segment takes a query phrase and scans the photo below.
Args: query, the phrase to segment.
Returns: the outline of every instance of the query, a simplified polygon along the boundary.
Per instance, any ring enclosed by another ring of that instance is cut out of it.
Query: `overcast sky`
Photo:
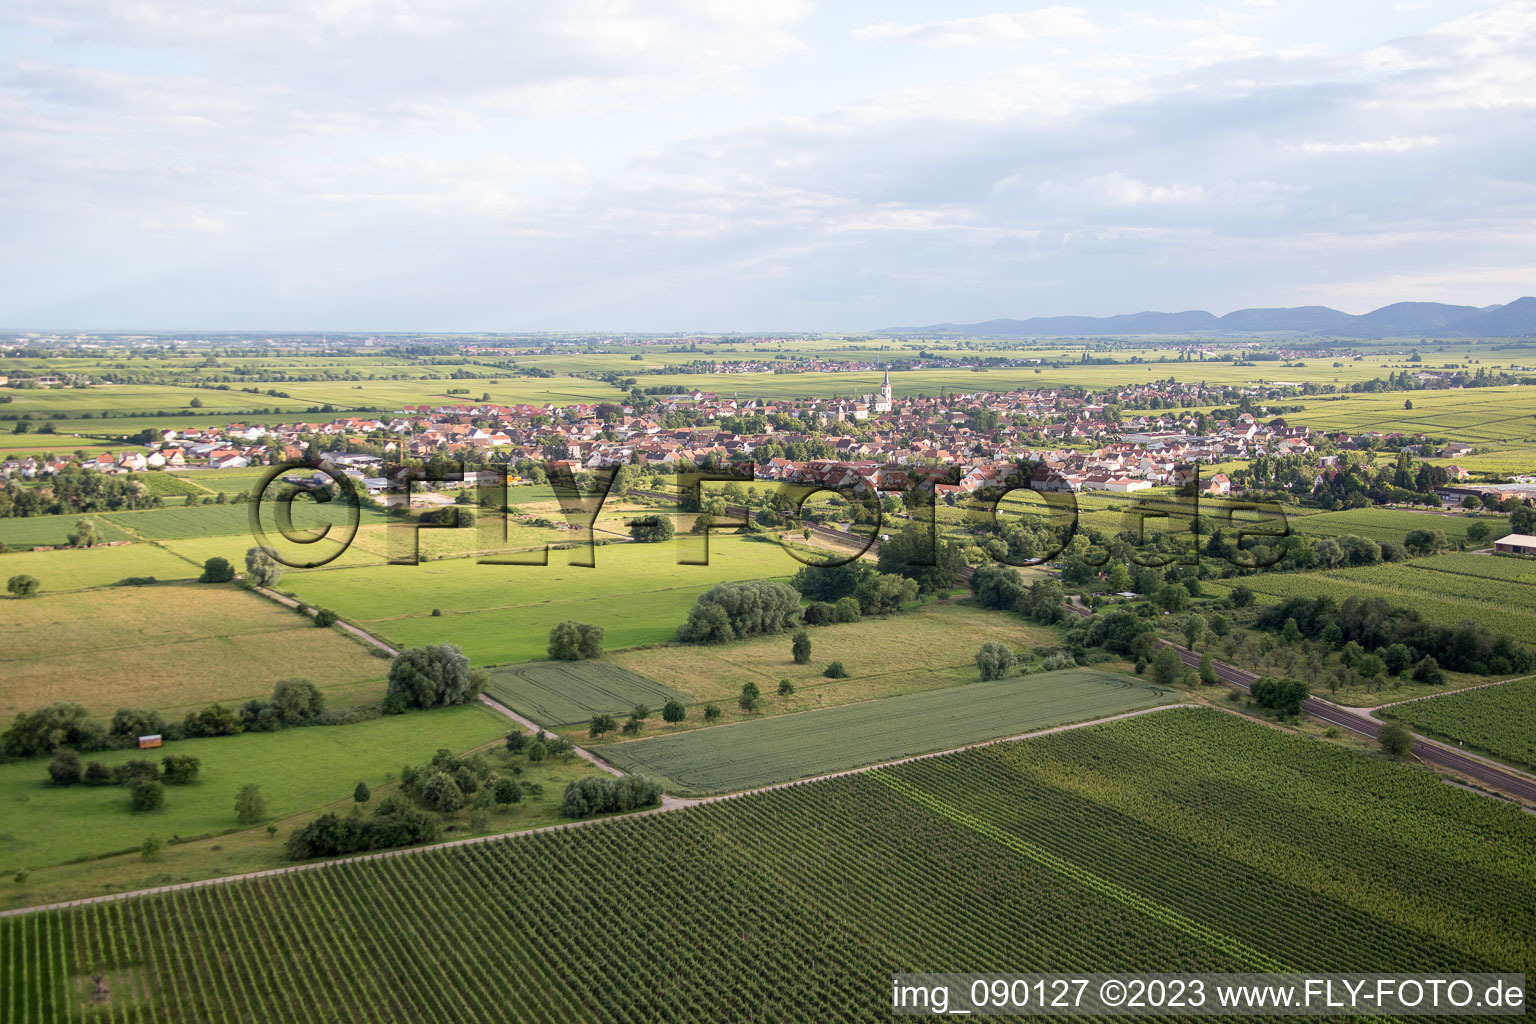
[[[1536,2],[1489,4],[1435,0],[1303,0],[1030,6],[965,0],[816,3],[800,0],[0,0],[0,326],[57,328],[401,330],[850,330],[1015,316],[1326,303],[1356,314],[1402,298],[1489,304],[1535,292]]]

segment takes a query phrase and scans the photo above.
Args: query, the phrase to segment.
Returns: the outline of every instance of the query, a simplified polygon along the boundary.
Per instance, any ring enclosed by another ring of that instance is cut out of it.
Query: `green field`
[[[240,503],[105,513],[101,518],[139,537],[152,540],[163,540],[236,535],[252,536],[249,503]],[[329,524],[339,533],[350,520],[347,506],[341,501],[318,503],[300,497],[291,503],[292,526],[297,530],[313,530]],[[261,524],[268,533],[277,533],[276,503],[262,503],[260,507]],[[358,510],[358,524],[378,524],[387,521],[383,514],[363,507]]]
[[[1407,702],[1380,710],[1381,716],[1401,719],[1418,731],[1458,743],[1518,766],[1536,770],[1536,677],[1523,680]]]
[[[677,547],[671,544],[605,546],[597,548],[595,568],[568,565],[569,556],[585,557],[584,549],[550,552],[548,566],[489,565],[466,559],[432,561],[421,564],[293,571],[280,584],[310,604],[330,608],[399,646],[446,642],[459,643],[477,665],[531,661],[546,655],[548,629],[567,618],[604,626],[606,648],[612,650],[669,641],[699,594],[717,582],[790,575],[800,565],[775,543],[726,536],[712,538],[709,566],[676,565]]]
[[[1442,784],[1431,774],[1205,710],[1176,711],[663,813],[573,829],[0,920],[0,1005],[14,1024],[103,1017],[171,1023],[236,1020],[273,1024],[352,1020],[387,1022],[747,1022],[888,1021],[891,1015],[888,979],[896,971],[958,971],[1005,964],[1010,971],[1367,971],[1371,972],[1536,971],[1536,820],[1509,805]],[[91,1007],[92,973],[104,974],[111,1007]],[[636,913],[637,893],[665,893]],[[454,957],[423,957],[423,949],[454,949]],[[507,927],[531,914],[538,925]]]
[[[141,543],[121,546],[15,553],[0,557],[0,574],[6,578],[19,574],[28,574],[38,578],[44,592],[56,592],[111,585],[127,577],[154,577],[161,580],[184,579],[197,576],[202,569],[154,545]]]
[[[138,846],[146,836],[189,838],[239,829],[234,812],[235,795],[245,783],[259,784],[272,817],[283,817],[346,796],[360,779],[376,787],[403,764],[427,760],[438,747],[460,751],[491,742],[507,732],[506,718],[477,705],[378,718],[352,725],[310,727],[226,737],[182,740],[146,754],[133,749],[84,755],[82,759],[112,765],[147,756],[157,762],[162,754],[194,755],[201,760],[200,776],[187,786],[166,786],[165,805],[159,812],[132,813],[125,787],[54,786],[48,782],[46,758],[0,764],[0,804],[6,811],[0,846],[0,868],[5,874]]]
[[[552,727],[587,721],[596,713],[625,714],[638,704],[644,704],[656,714],[667,700],[692,701],[689,696],[613,664],[590,661],[564,662],[552,661],[498,667],[490,672],[490,683],[484,691],[501,703],[545,726]]]
[[[796,779],[1113,714],[1169,701],[1170,693],[1122,675],[1078,669],[959,686],[641,740],[608,744],[597,748],[603,757],[625,771],[658,777],[673,791],[699,793],[725,792]]]
[[[1286,422],[1330,431],[1397,432],[1452,438],[1474,444],[1536,439],[1536,420],[1528,387],[1499,387],[1456,390],[1354,394],[1332,399],[1308,402],[1304,411],[1285,414]],[[1411,400],[1413,409],[1404,409],[1405,400]]]
[[[91,519],[95,523],[97,537],[103,541],[112,541],[130,539],[128,534],[112,524],[102,515],[63,515],[10,518],[0,518],[0,541],[13,550],[29,548],[33,546],[62,546],[68,544],[68,535],[75,530],[80,519]]]

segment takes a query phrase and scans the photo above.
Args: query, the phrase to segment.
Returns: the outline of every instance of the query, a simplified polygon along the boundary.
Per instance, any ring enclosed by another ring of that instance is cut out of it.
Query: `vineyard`
[[[1000,963],[1015,971],[1101,970],[1532,971],[1536,966],[1536,821],[1507,805],[1445,786],[1424,773],[1205,710],[1166,713],[665,813],[540,834],[0,920],[0,1018],[16,1023],[110,1019],[125,1022],[655,1021],[788,1022],[889,1019],[887,979],[896,970],[956,971]]]
[[[1287,515],[1292,532],[1309,536],[1337,536],[1349,534],[1365,537],[1378,542],[1402,543],[1406,535],[1415,530],[1442,531],[1451,543],[1465,541],[1467,528],[1473,522],[1482,521],[1492,528],[1487,543],[1510,532],[1507,517],[1472,517],[1460,515],[1442,515],[1387,508],[1363,508],[1309,515]]]
[[[668,700],[691,701],[690,697],[636,673],[609,663],[588,661],[566,662],[554,661],[505,666],[492,670],[486,692],[503,704],[543,725],[552,727],[585,721],[600,712],[617,714],[627,712],[639,703],[656,711]]]
[[[721,727],[601,746],[600,753],[621,769],[660,778],[671,790],[703,793],[731,791],[795,779],[1109,715],[1169,701],[1169,692],[1125,676],[1079,669],[949,687],[788,715],[750,720]]]
[[[1466,745],[1470,749],[1484,752],[1512,764],[1536,770],[1536,678],[1408,702],[1381,710],[1381,715],[1404,720],[1416,730]]]

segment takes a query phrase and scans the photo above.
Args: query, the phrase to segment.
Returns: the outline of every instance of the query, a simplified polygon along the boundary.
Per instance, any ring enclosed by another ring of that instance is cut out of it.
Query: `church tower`
[[[889,368],[885,372],[883,385],[880,398],[875,404],[875,412],[879,413],[893,411],[893,399],[892,388],[890,380]]]

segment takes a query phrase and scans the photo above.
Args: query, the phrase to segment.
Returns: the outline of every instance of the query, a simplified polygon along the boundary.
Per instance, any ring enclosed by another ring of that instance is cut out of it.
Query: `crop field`
[[[1304,411],[1286,414],[1287,423],[1331,430],[1419,433],[1459,440],[1474,444],[1536,439],[1536,417],[1529,388],[1501,387],[1455,390],[1360,394],[1308,402]],[[1412,400],[1413,409],[1404,409],[1404,401]]]
[[[186,561],[151,544],[136,543],[122,546],[17,553],[0,556],[0,574],[7,578],[19,574],[31,575],[39,580],[43,592],[51,593],[112,585],[126,577],[154,577],[161,580],[183,579],[195,576],[201,571]]]
[[[1414,569],[1413,563],[1396,563],[1362,568],[1295,573],[1262,573],[1229,581],[1210,581],[1213,587],[1229,587],[1240,584],[1275,602],[1296,596],[1315,597],[1324,592],[1340,603],[1350,597],[1381,598],[1391,605],[1414,608],[1427,621],[1454,628],[1466,620],[1491,631],[1514,637],[1530,636],[1536,628],[1536,610],[1532,606],[1532,588],[1521,584],[1506,584]]]
[[[670,791],[694,793],[726,792],[797,779],[1155,705],[1172,699],[1169,692],[1128,677],[1082,668],[958,686],[640,740],[605,744],[596,750],[619,769],[660,778]]]
[[[161,540],[240,535],[251,536],[249,503],[229,504],[105,513],[100,517],[136,536],[152,540]],[[320,504],[302,497],[290,503],[293,530],[310,531],[329,525],[340,532],[350,520],[346,505],[340,500]],[[262,503],[260,512],[263,528],[270,533],[277,533],[276,503]],[[381,513],[362,507],[359,511],[359,526],[384,523],[386,519]]]
[[[548,630],[562,620],[572,619],[604,626],[608,651],[671,640],[698,595],[717,582],[787,576],[801,565],[773,542],[728,536],[711,538],[708,566],[678,565],[676,544],[598,546],[595,567],[570,566],[569,557],[585,557],[584,548],[550,552],[548,565],[492,565],[464,559],[334,570],[291,571],[281,585],[312,605],[331,608],[400,646],[447,642],[460,644],[476,664],[501,664],[534,660],[545,656]]]
[[[547,661],[518,665],[502,666],[492,670],[486,692],[501,703],[543,725],[552,727],[585,721],[597,713],[625,713],[638,704],[645,704],[656,714],[667,700],[691,701],[689,696],[613,664],[593,661]]]
[[[0,718],[62,700],[82,703],[95,715],[109,716],[118,707],[143,707],[178,713],[216,701],[230,702],[269,695],[274,681],[291,676],[305,676],[321,688],[332,705],[345,706],[380,698],[386,663],[334,630],[315,628],[308,620],[235,586],[190,583],[91,590],[0,601],[0,650],[6,651],[0,676]]]
[[[1415,972],[1536,969],[1536,820],[1513,807],[1441,784],[1431,775],[1209,711],[1168,712],[675,811],[573,829],[0,920],[0,990],[7,1019],[19,1023],[112,1018],[173,1023],[236,1019],[291,1024],[358,1018],[379,1022],[752,1021],[889,1020],[888,976],[899,970],[940,971],[1003,963],[1018,971],[1082,970]],[[506,929],[507,916],[522,912],[550,925]],[[419,953],[444,946],[465,952],[446,962]],[[635,892],[667,892],[635,914]],[[106,1007],[91,1003],[97,974],[107,988]]]
[[[504,405],[527,404],[536,406],[602,402],[622,398],[624,393],[604,382],[572,377],[524,377],[502,376],[494,378],[336,381],[297,381],[251,382],[265,391],[269,387],[290,395],[302,406],[330,404],[338,408],[376,407],[387,410],[397,410],[407,404],[429,404],[434,406],[479,404],[481,395],[489,393],[491,402]],[[257,405],[279,404],[263,396],[243,395]],[[466,394],[448,394],[448,389],[466,389]]]
[[[275,407],[284,410],[302,410],[315,403],[246,393],[236,390],[222,391],[205,387],[187,387],[163,385],[109,384],[77,388],[32,389],[7,391],[15,400],[4,408],[7,413],[74,414],[110,412],[189,410],[192,399],[200,399],[203,407],[190,411],[208,414],[224,411],[239,412],[255,408]],[[143,428],[135,426],[130,433]]]
[[[1494,556],[1472,553],[1447,553],[1413,561],[1412,566],[1417,569],[1470,577],[1478,579],[1511,581],[1536,585],[1536,560],[1513,556]]]
[[[104,542],[130,539],[128,534],[99,515],[66,515],[61,516],[9,517],[0,519],[0,541],[11,549],[28,548],[34,546],[60,546],[68,544],[68,535],[75,530],[77,523],[82,519],[90,519],[95,523],[97,537]]]
[[[811,628],[812,658],[805,666],[792,662],[789,635],[784,634],[719,645],[670,645],[614,654],[613,662],[693,696],[693,700],[733,702],[745,682],[755,682],[763,694],[773,694],[779,680],[787,677],[797,690],[789,704],[797,711],[820,706],[821,690],[829,690],[828,701],[839,703],[972,681],[977,677],[974,655],[982,643],[995,640],[1020,649],[1057,645],[1061,634],[1018,617],[980,609],[971,603],[933,601],[915,610],[891,616]],[[820,673],[834,659],[843,662],[849,678],[829,681]],[[952,675],[942,670],[956,668],[964,671]]]
[[[1491,528],[1489,539],[1483,543],[1491,545],[1492,541],[1510,532],[1506,516],[1470,516],[1462,514],[1439,514],[1387,508],[1363,508],[1296,516],[1287,511],[1287,518],[1292,532],[1312,536],[1338,536],[1349,534],[1366,537],[1379,543],[1389,541],[1400,543],[1409,532],[1416,530],[1442,531],[1451,543],[1465,542],[1467,528],[1473,522],[1482,521]]]
[[[0,836],[0,868],[7,874],[138,846],[147,835],[194,837],[240,829],[234,810],[236,792],[247,783],[259,784],[272,817],[287,816],[349,795],[359,779],[377,787],[404,764],[425,761],[440,747],[460,751],[494,741],[507,732],[508,720],[478,705],[376,718],[346,726],[317,726],[225,737],[181,740],[154,751],[123,750],[84,755],[82,759],[112,765],[148,756],[158,764],[161,754],[193,755],[202,761],[197,781],[184,786],[166,785],[164,808],[155,812],[131,812],[126,788],[115,786],[56,787],[49,783],[45,758],[0,764],[0,805],[5,808],[4,836]]]
[[[1416,730],[1457,743],[1527,769],[1536,769],[1536,677],[1522,680],[1412,701],[1383,709],[1380,713],[1384,716],[1403,720]]]

